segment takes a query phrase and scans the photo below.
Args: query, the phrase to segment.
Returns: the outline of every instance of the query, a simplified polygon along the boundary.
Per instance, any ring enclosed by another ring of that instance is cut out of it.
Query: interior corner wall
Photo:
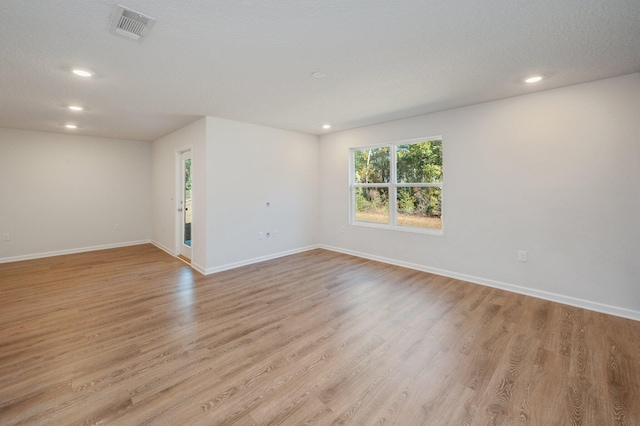
[[[640,73],[557,89],[329,134],[320,138],[321,178],[321,243],[329,248],[426,269],[594,309],[640,319],[640,119]],[[349,148],[428,136],[443,135],[444,170],[443,205],[444,236],[435,236],[349,225]],[[528,263],[517,262],[517,250],[527,250]]]
[[[180,170],[179,153],[186,150],[191,150],[192,162],[192,264],[199,272],[204,272],[206,259],[206,215],[206,118],[202,117],[190,124],[167,135],[153,142],[152,155],[152,206],[151,210],[152,238],[153,243],[173,255],[179,255],[179,238],[178,211],[180,207],[178,174]]]
[[[214,272],[308,249],[315,246],[318,240],[319,204],[319,152],[317,136],[207,116],[207,272]],[[263,232],[263,239],[259,239],[259,232]]]
[[[9,234],[10,241],[0,241],[0,261],[11,261],[148,242],[152,233],[148,219],[150,212],[151,166],[151,142],[0,128],[0,234]]]

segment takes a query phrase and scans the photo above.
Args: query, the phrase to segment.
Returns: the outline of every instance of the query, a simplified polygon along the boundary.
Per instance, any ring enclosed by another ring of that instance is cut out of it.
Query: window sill
[[[394,226],[386,224],[380,224],[371,222],[351,221],[350,225],[368,228],[372,228],[385,230],[392,231],[409,232],[409,233],[430,235],[439,236],[443,236],[443,229],[426,229],[407,226],[400,226],[398,225]]]

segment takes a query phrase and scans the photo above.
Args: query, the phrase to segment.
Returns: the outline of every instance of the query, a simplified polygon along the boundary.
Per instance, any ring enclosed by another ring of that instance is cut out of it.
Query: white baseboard
[[[206,269],[200,265],[195,263],[191,262],[191,267],[203,275],[206,275]]]
[[[205,271],[205,275],[207,275],[237,268],[278,258],[300,253],[316,249],[321,247],[318,245],[309,246],[269,255],[245,260],[228,264],[223,265],[211,268],[207,268]]]
[[[140,240],[138,241],[134,241],[95,246],[86,247],[39,253],[17,256],[2,258],[0,258],[0,263],[6,263],[43,258],[63,255],[80,253],[101,250],[124,247],[151,243],[151,240]]]
[[[158,248],[162,250],[168,254],[174,257],[178,257],[178,254],[176,253],[172,250],[167,247],[156,241],[152,240],[151,243],[152,244]],[[204,275],[205,275],[205,268],[197,264],[192,261],[190,264],[191,267],[200,273]]]
[[[178,256],[177,255],[174,251],[165,246],[158,242],[153,240],[151,240],[150,243],[174,257]]]
[[[327,250],[394,265],[456,279],[529,296],[625,318],[640,321],[640,311],[609,305],[573,297],[506,283],[412,263],[326,245],[319,244],[241,261],[206,269],[199,265],[194,264],[190,265],[200,273],[207,275],[282,257],[300,253],[320,248]],[[0,258],[0,263],[5,263],[93,251],[124,247],[150,243],[171,255],[176,256],[171,250],[155,241],[147,240],[135,241],[63,250],[26,255]]]
[[[634,320],[640,321],[640,311],[633,310],[609,305],[573,297],[534,289],[492,280],[411,263],[389,258],[353,251],[331,246],[323,245],[318,245],[319,248],[394,265],[456,279],[521,294],[585,309]]]

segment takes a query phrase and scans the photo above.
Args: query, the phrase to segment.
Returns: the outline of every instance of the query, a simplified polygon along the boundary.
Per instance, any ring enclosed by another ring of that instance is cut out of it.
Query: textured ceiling
[[[636,0],[395,0],[122,0],[121,4],[158,19],[147,38],[140,43],[109,33],[109,21],[117,3],[103,0],[1,0],[0,5],[0,127],[67,132],[62,125],[75,121],[79,126],[75,133],[129,139],[154,140],[204,115],[208,115],[315,134],[327,133],[320,125],[331,122],[333,131],[640,71],[640,1]],[[68,72],[74,65],[95,71],[96,77],[85,81]],[[522,78],[541,73],[546,79],[536,85],[523,85]],[[65,108],[72,103],[83,104],[88,110],[77,114]],[[314,70],[327,74],[322,80],[311,77]]]

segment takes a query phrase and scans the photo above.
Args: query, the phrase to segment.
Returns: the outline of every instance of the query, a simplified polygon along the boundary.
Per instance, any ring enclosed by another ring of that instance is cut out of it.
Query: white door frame
[[[184,242],[184,237],[185,227],[184,223],[185,213],[185,200],[184,181],[185,175],[184,160],[191,157],[191,148],[176,151],[177,170],[176,177],[177,206],[176,204],[176,254],[191,260],[192,255],[193,241],[193,233],[191,233],[191,246],[187,246]],[[191,203],[191,224],[193,224],[193,206]],[[193,162],[192,164],[191,172],[193,172]],[[192,188],[191,194],[193,194],[193,186]]]

